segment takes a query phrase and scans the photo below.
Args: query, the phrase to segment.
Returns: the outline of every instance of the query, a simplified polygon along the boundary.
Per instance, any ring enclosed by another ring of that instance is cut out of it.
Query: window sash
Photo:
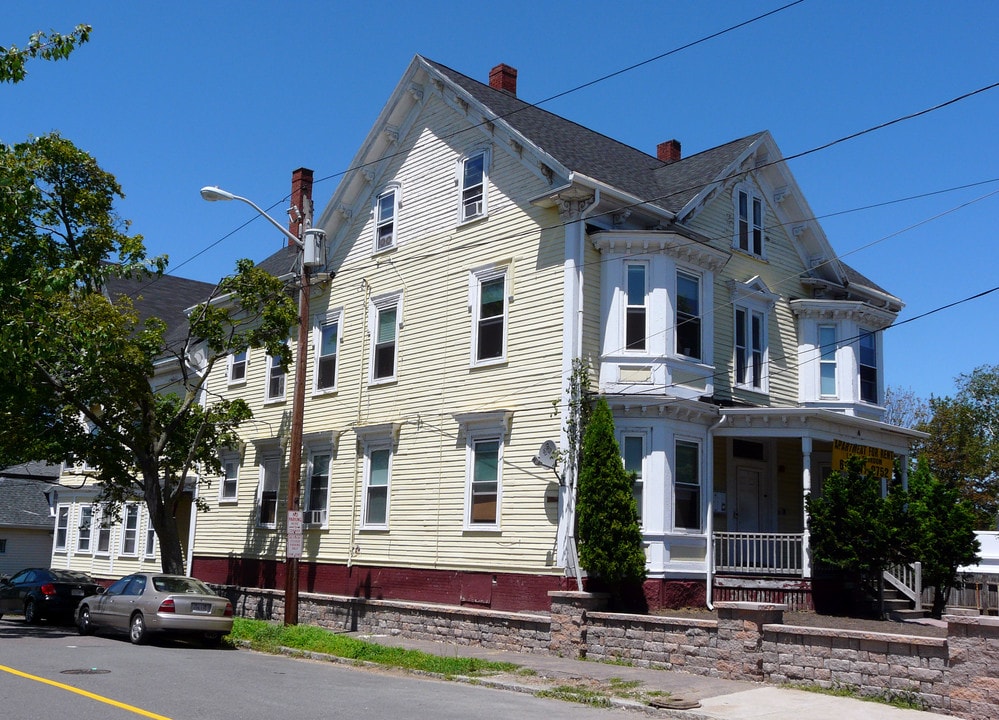
[[[858,341],[858,355],[860,390],[860,397],[862,401],[874,404],[878,402],[879,398],[876,338],[874,332],[861,331]]]
[[[286,374],[281,367],[281,356],[269,356],[268,369],[267,400],[283,399],[285,396],[285,386]]]
[[[837,393],[836,368],[837,337],[836,326],[827,326],[818,327],[819,352],[820,358],[819,364],[820,368],[820,396],[836,397]]]
[[[336,361],[338,349],[338,337],[339,323],[327,323],[320,328],[317,352],[317,389],[324,390],[335,387],[336,381]]]
[[[364,521],[364,525],[375,526],[387,526],[388,498],[390,479],[391,452],[388,448],[370,449],[368,456],[368,470],[366,479]]]
[[[479,153],[464,160],[462,170],[461,205],[461,220],[466,221],[483,215],[485,210],[484,203],[485,168],[485,153]]]
[[[310,471],[305,510],[310,511],[321,511],[325,516],[329,494],[329,476],[331,455],[326,452],[313,454],[310,459]]]
[[[93,506],[80,506],[80,519],[78,527],[77,544],[77,551],[83,553],[89,553],[91,549],[91,542],[93,519]]]
[[[137,541],[139,510],[138,506],[134,505],[129,505],[125,507],[125,512],[122,524],[122,538],[121,551],[122,555],[136,555],[137,551]]]
[[[248,353],[247,349],[230,355],[229,378],[229,383],[236,383],[245,381],[246,376]]]
[[[472,441],[471,461],[472,461],[468,518],[469,525],[498,525],[500,475],[500,441],[496,439]]]
[[[266,459],[261,466],[260,473],[258,520],[258,524],[262,526],[275,526],[277,517],[277,498],[280,480],[280,459]]]
[[[377,198],[376,213],[375,248],[377,252],[395,246],[396,191],[392,189],[383,193]]]
[[[502,274],[491,278],[480,278],[478,284],[478,312],[476,334],[476,360],[481,361],[498,359],[505,356],[506,296],[506,275]]]
[[[625,336],[625,347],[629,350],[646,350],[647,322],[646,297],[647,296],[646,267],[642,264],[628,264],[627,269]]]
[[[633,495],[635,499],[640,526],[643,521],[644,497],[644,482],[643,473],[645,454],[645,435],[625,434],[622,439],[623,462],[625,470],[632,478],[633,484]]]
[[[397,327],[397,307],[379,308],[376,323],[376,340],[374,348],[373,369],[373,377],[377,379],[392,378],[395,374],[396,343]]]
[[[736,323],[735,334],[736,380],[737,384],[759,389],[763,388],[764,329],[765,325],[763,313],[737,307],[735,317]]]
[[[237,498],[239,464],[237,460],[233,459],[223,459],[223,474],[220,492],[220,499],[225,500],[231,500]]]
[[[675,440],[674,486],[674,528],[700,531],[702,526],[701,511],[700,446],[696,441]]]
[[[675,323],[676,349],[677,353],[697,360],[701,360],[701,329],[700,306],[700,278],[683,272],[678,272],[676,283],[676,303]]]
[[[745,191],[738,191],[738,245],[739,249],[758,256],[762,256],[763,234],[763,219],[764,215],[762,199]]]
[[[69,515],[70,506],[60,506],[57,510],[57,516],[55,542],[55,550],[66,550],[68,537]]]

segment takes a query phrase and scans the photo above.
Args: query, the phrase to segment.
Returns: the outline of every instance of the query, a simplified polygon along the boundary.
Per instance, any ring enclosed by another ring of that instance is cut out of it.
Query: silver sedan
[[[86,635],[101,629],[127,632],[131,643],[142,644],[152,632],[199,636],[209,645],[220,645],[223,636],[231,632],[233,621],[233,605],[225,598],[217,595],[201,581],[190,577],[157,573],[137,573],[122,578],[114,583],[102,594],[88,596],[81,600],[77,612],[77,625],[80,633]]]

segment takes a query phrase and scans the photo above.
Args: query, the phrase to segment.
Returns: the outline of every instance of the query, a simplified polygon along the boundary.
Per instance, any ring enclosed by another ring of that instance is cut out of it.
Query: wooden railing
[[[922,592],[921,563],[916,562],[911,564],[891,565],[883,573],[884,580],[912,601],[916,610],[922,610]]]
[[[716,532],[713,536],[713,546],[714,568],[716,573],[727,573],[761,575],[774,575],[803,576],[802,559],[803,533],[764,533]]]

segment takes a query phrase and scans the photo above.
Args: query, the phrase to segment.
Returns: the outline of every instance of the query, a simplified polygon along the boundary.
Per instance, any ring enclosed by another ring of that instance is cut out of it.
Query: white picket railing
[[[766,533],[716,532],[713,536],[714,569],[716,573],[732,573],[739,574],[803,576],[802,560],[803,533]]]
[[[884,580],[912,601],[916,610],[922,610],[922,590],[921,563],[917,562],[911,564],[893,565],[883,572]]]

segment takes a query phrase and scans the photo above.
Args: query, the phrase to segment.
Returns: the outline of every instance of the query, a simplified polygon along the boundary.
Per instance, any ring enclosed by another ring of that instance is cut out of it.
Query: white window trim
[[[96,528],[97,532],[92,540],[93,544],[93,555],[99,557],[110,557],[112,553],[112,548],[114,544],[114,526],[109,526],[105,527],[104,512],[104,507],[94,509],[92,527]],[[100,540],[102,534],[106,534],[108,541],[106,550],[100,550]]]
[[[501,527],[503,487],[503,466],[505,427],[494,427],[490,429],[469,430],[466,434],[466,478],[463,529],[467,532],[496,532],[501,531]],[[495,520],[491,523],[473,523],[471,519],[475,460],[475,443],[494,441],[498,443],[496,505]]]
[[[56,516],[55,529],[53,539],[53,547],[56,552],[64,553],[68,552],[70,545],[70,527],[71,505],[67,504],[59,504],[56,508]],[[59,534],[61,529],[63,536],[63,540],[61,546],[59,543]],[[60,527],[61,521],[65,524]]]
[[[288,371],[283,373],[282,394],[273,396],[270,395],[271,375],[274,361],[278,356],[273,356],[267,353],[266,357],[264,385],[264,404],[273,404],[285,402],[288,391],[288,384],[290,380]],[[287,351],[290,352],[290,345]]]
[[[119,557],[138,557],[139,553],[140,507],[136,504],[132,503],[128,503],[122,508],[121,523],[120,521],[121,531],[119,542]],[[133,550],[126,552],[125,547],[126,540],[128,533],[128,528],[127,524],[130,511],[134,510],[135,521],[134,534],[134,546]]]
[[[277,521],[280,511],[281,458],[273,455],[265,455],[262,459],[258,467],[258,483],[256,495],[256,501],[254,509],[254,521],[256,527],[264,529],[275,529],[277,525]],[[275,520],[271,523],[267,523],[261,522],[261,515],[263,496],[265,491],[266,471],[268,463],[276,464],[277,472],[275,487]]]
[[[313,377],[312,381],[313,395],[335,394],[338,390],[340,352],[343,329],[343,308],[336,308],[324,314],[316,314],[313,323],[313,356],[316,360],[313,364]],[[319,388],[319,365],[322,340],[322,328],[336,324],[336,337],[337,352],[334,361],[334,381],[332,386],[325,388]]]
[[[491,156],[491,152],[489,148],[474,150],[461,157],[457,164],[456,173],[456,182],[458,189],[458,225],[475,222],[488,217],[488,193]],[[466,216],[464,198],[465,191],[464,180],[465,163],[481,155],[483,159],[482,190],[480,212],[470,216]]]
[[[512,301],[511,281],[508,264],[493,264],[488,266],[471,271],[469,287],[469,309],[472,315],[470,361],[471,367],[477,367],[501,364],[507,362],[509,329],[509,308]],[[503,325],[502,352],[498,357],[482,359],[478,358],[479,352],[478,343],[481,306],[481,293],[483,284],[501,277],[504,279],[504,304],[502,318]]]
[[[735,387],[742,390],[765,394],[769,393],[769,371],[768,313],[753,304],[747,303],[741,303],[734,306],[733,311],[733,363],[732,368]],[[738,376],[738,360],[739,348],[737,343],[738,333],[738,312],[744,313],[746,320],[745,334],[746,340],[746,380],[741,382]],[[752,323],[755,316],[761,319],[760,338],[762,345],[759,349],[760,355],[760,386],[753,385],[753,377],[755,366],[753,361],[754,351],[752,333]]]
[[[373,228],[372,249],[373,254],[379,254],[393,249],[398,246],[399,220],[399,210],[402,206],[401,199],[401,184],[393,182],[385,186],[380,192],[375,195],[372,211]],[[391,193],[393,194],[393,205],[391,221],[392,225],[392,242],[384,247],[379,247],[379,230],[384,223],[379,219],[379,211],[381,199]]]
[[[377,530],[384,531],[389,529],[391,501],[392,472],[395,453],[392,438],[385,438],[381,440],[365,442],[364,451],[364,462],[363,485],[360,525],[360,530]],[[371,523],[367,522],[371,473],[371,454],[378,451],[388,451],[388,465],[386,486],[385,519],[383,523]]]
[[[754,258],[766,260],[767,256],[766,219],[767,206],[763,194],[753,185],[749,183],[741,183],[735,186],[732,197],[733,207],[734,227],[732,248],[737,251]],[[747,216],[748,229],[747,248],[742,248],[740,244],[740,210],[739,205],[740,193],[745,193],[747,197]],[[761,212],[759,229],[760,235],[760,252],[756,253],[753,248],[754,243],[753,236],[756,227],[753,221],[753,215],[754,201],[759,201]]]
[[[837,399],[841,396],[840,387],[839,368],[841,361],[839,354],[839,350],[841,342],[842,326],[836,322],[828,323],[822,322],[815,325],[816,338],[815,343],[817,354],[816,370],[817,374],[816,397],[823,399]],[[822,365],[831,365],[833,369],[833,379],[835,384],[834,393],[828,394],[822,392]],[[834,345],[831,359],[823,359],[824,346],[822,340],[822,328],[831,328],[835,335]]]
[[[238,503],[239,487],[239,476],[241,469],[240,453],[236,451],[225,451],[220,454],[220,460],[222,467],[222,472],[220,477],[218,499],[219,504],[234,505]],[[231,461],[235,466],[235,486],[233,495],[229,496],[225,495],[226,477],[226,464]]]
[[[397,292],[370,299],[369,325],[368,330],[370,340],[368,380],[369,385],[389,384],[397,381],[400,356],[400,337],[403,324],[402,316],[403,310],[402,292]],[[396,309],[394,348],[393,375],[375,378],[375,365],[377,345],[379,315],[381,311],[393,308]]]
[[[330,511],[331,479],[333,456],[333,447],[329,445],[317,446],[308,448],[307,472],[304,493],[303,509],[306,513],[305,524],[313,527],[328,528]],[[314,473],[314,463],[316,456],[326,455],[328,459],[326,469],[326,494],[321,514],[320,522],[316,523],[308,517],[308,511],[316,509],[310,507],[306,507],[311,496],[312,484]]]
[[[249,371],[250,353],[249,348],[241,352],[245,355],[243,362],[244,373],[242,378],[236,379],[233,378],[233,370],[236,360],[235,360],[237,353],[231,353],[228,355],[226,376],[228,386],[237,386],[246,385],[247,377]]]
[[[93,555],[95,536],[94,531],[94,517],[95,513],[92,505],[81,505],[77,524],[76,553],[80,554],[89,555]],[[80,545],[84,528],[83,529],[84,511],[89,509],[90,513],[87,530],[87,547],[84,548]]]
[[[670,488],[671,500],[670,526],[675,534],[703,535],[705,531],[705,519],[704,515],[705,501],[705,461],[704,457],[705,443],[699,438],[675,435],[673,439],[671,465],[671,484]],[[698,490],[698,512],[699,528],[690,528],[676,525],[676,489],[678,484],[694,488],[694,484],[677,482],[677,445],[682,442],[697,445],[698,461],[698,481],[696,486]]]

